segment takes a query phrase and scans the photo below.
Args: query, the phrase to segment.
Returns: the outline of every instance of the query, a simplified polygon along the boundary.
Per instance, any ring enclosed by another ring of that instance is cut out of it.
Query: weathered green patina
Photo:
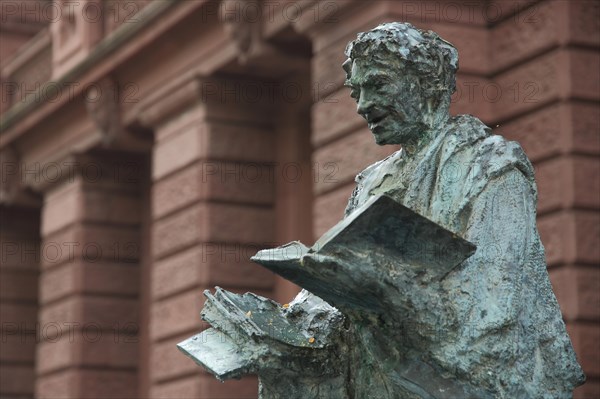
[[[215,327],[180,344],[180,348],[222,380],[255,372],[261,379],[261,398],[547,398],[571,398],[573,389],[584,381],[548,278],[543,248],[535,224],[537,195],[532,166],[519,145],[494,134],[474,116],[450,117],[448,111],[458,65],[458,51],[433,32],[421,31],[406,23],[389,23],[362,34],[347,47],[347,83],[378,144],[401,144],[403,149],[364,170],[356,178],[357,186],[348,202],[346,218],[309,249],[298,243],[258,253],[253,260],[307,288],[286,308],[253,294],[238,295],[219,290],[214,296],[209,293],[203,317]]]

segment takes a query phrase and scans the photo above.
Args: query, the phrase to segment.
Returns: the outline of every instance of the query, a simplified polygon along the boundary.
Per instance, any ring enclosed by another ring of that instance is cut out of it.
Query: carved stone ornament
[[[282,305],[253,294],[239,295],[217,288],[216,293],[206,292],[207,301],[201,317],[213,327],[179,344],[181,350],[222,381],[251,373],[259,375],[261,398],[355,398],[568,399],[585,378],[578,363],[549,280],[542,244],[536,226],[537,194],[533,168],[519,144],[494,134],[481,121],[470,115],[449,116],[449,107],[458,67],[458,51],[434,32],[420,30],[407,23],[388,23],[362,34],[346,48],[346,83],[378,145],[401,144],[403,149],[366,168],[356,178],[356,187],[349,200],[344,218],[309,248],[298,242],[259,252],[252,260],[305,288],[290,304]]]
[[[0,149],[0,168],[1,172],[0,191],[0,204],[9,204],[13,203],[18,193],[21,189],[21,170],[19,157],[15,148],[11,145],[10,145]]]
[[[85,94],[85,102],[88,113],[96,126],[102,134],[102,141],[105,146],[110,145],[123,131],[121,120],[121,114],[119,100],[119,90],[118,83],[112,77],[106,77],[101,80],[90,85]]]
[[[239,51],[238,58],[241,64],[245,64],[254,49],[260,46],[261,39],[262,17],[262,6],[260,1],[248,0],[223,0],[220,5],[219,16],[224,25],[225,30],[235,44]]]
[[[0,204],[10,206],[33,207],[40,207],[42,198],[36,192],[34,187],[25,180],[24,166],[17,149],[11,143],[0,150]],[[27,174],[31,176],[31,169]]]

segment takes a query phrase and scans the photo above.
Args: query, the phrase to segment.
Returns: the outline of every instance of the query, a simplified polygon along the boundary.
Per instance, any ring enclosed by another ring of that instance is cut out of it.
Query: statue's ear
[[[350,79],[351,75],[352,66],[353,62],[352,59],[348,58],[343,64],[342,67],[346,73],[347,77],[347,79]]]

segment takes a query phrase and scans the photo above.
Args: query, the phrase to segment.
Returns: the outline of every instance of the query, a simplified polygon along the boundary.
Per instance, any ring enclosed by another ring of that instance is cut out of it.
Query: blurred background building
[[[358,33],[387,21],[406,21],[437,32],[459,49],[460,68],[452,112],[475,114],[497,132],[520,142],[535,165],[539,191],[538,224],[545,247],[550,276],[574,345],[589,381],[575,393],[577,398],[600,398],[600,127],[598,102],[600,98],[599,1],[437,1],[263,0],[257,1],[73,0],[0,1],[1,11],[0,252],[0,398],[256,398],[254,378],[220,384],[178,351],[174,344],[206,327],[200,320],[204,289],[218,285],[234,291],[252,291],[287,303],[298,289],[248,261],[257,249],[296,240],[310,243],[341,218],[357,171],[397,149],[377,147],[343,84],[344,47]]]

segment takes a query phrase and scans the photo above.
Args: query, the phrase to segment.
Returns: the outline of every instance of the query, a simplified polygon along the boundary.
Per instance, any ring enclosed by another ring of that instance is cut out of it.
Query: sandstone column
[[[253,377],[223,385],[199,368],[176,349],[176,343],[206,327],[200,321],[200,312],[204,299],[202,292],[217,285],[241,292],[251,291],[272,297],[273,274],[248,260],[258,249],[274,245],[274,137],[268,102],[265,98],[245,97],[256,94],[256,80],[193,80],[166,97],[145,117],[146,123],[154,125],[155,137],[152,167],[152,255],[150,321],[150,397],[214,397],[243,398],[256,396],[257,386]],[[185,111],[167,115],[171,103],[179,101],[185,92],[194,93]]]
[[[492,80],[500,90],[498,99],[491,104],[495,121],[492,125],[508,138],[519,141],[535,166],[539,194],[538,211],[538,226],[545,250],[551,280],[579,361],[587,377],[586,383],[575,391],[574,398],[586,398],[600,395],[600,366],[598,362],[600,333],[598,326],[600,319],[598,286],[600,282],[600,249],[597,244],[600,236],[600,164],[598,160],[600,145],[598,134],[600,123],[597,107],[599,96],[598,82],[593,78],[600,67],[598,23],[598,5],[587,1],[549,1],[510,10],[502,1],[496,4],[511,12],[510,18],[499,21],[492,26],[490,40],[492,51]]]
[[[138,329],[138,306],[140,241],[140,195],[141,180],[146,166],[143,159],[127,153],[96,152],[85,156],[75,156],[56,164],[61,176],[60,180],[45,176],[49,183],[45,189],[41,228],[42,241],[41,250],[40,305],[39,321],[40,341],[37,349],[36,380],[36,398],[92,398],[107,397],[118,391],[123,397],[137,397]]]
[[[35,349],[38,335],[37,322],[38,300],[39,246],[39,210],[34,208],[23,208],[18,206],[2,204],[0,208],[0,364],[0,397],[33,398],[35,377]]]

